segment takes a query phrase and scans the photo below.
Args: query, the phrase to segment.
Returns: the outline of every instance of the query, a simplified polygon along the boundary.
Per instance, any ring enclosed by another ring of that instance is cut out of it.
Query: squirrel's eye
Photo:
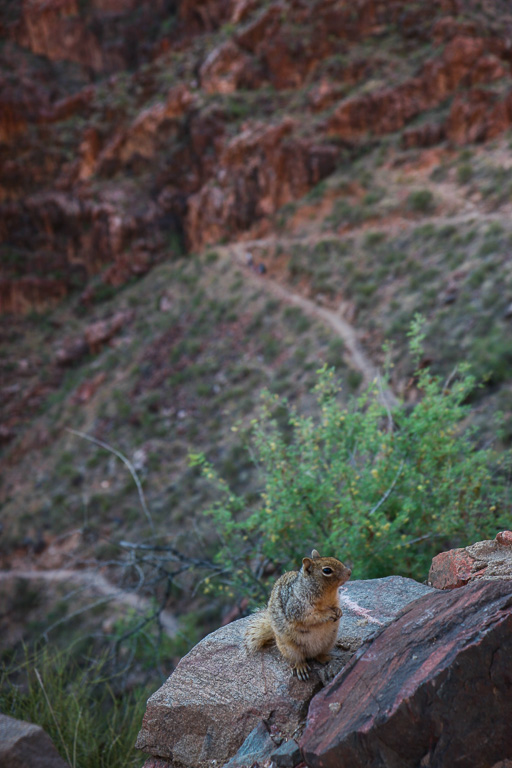
[[[329,567],[324,567],[322,570],[322,572],[326,575],[330,575],[333,573],[333,569]]]

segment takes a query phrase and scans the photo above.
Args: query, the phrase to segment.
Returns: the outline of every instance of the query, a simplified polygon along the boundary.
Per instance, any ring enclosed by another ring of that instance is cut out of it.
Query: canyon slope
[[[246,447],[246,427],[258,412],[260,391],[265,387],[308,411],[317,368],[334,366],[345,396],[356,393],[388,366],[391,397],[414,403],[417,396],[406,336],[416,312],[426,317],[425,364],[449,379],[455,363],[468,361],[481,385],[472,396],[476,423],[485,437],[508,447],[512,438],[512,15],[505,0],[432,0],[428,3],[399,0],[143,0],[23,0],[0,11],[0,370],[2,475],[0,560],[4,573],[87,569],[100,563],[117,579],[119,542],[142,540],[155,530],[189,555],[197,555],[205,535],[203,508],[211,492],[189,462],[189,454],[203,451],[235,489],[259,487]],[[63,617],[62,584],[49,591],[49,577],[33,592],[0,579],[10,621],[9,644],[25,637],[27,614],[41,630],[50,604],[60,601],[55,622]],[[147,515],[126,462],[144,483]],[[172,594],[170,601],[178,613],[186,609],[188,598]],[[498,411],[501,431],[498,439],[493,419]]]

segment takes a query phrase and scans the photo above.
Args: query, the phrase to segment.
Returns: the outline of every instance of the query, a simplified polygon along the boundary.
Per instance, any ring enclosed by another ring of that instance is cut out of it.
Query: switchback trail
[[[259,274],[247,266],[245,254],[253,248],[275,246],[277,241],[273,238],[241,242],[215,248],[221,255],[235,261],[239,266],[245,268],[247,278],[258,285],[281,301],[300,307],[303,312],[313,318],[317,318],[330,327],[343,341],[347,356],[353,368],[361,374],[366,385],[375,380],[380,380],[379,370],[372,362],[361,346],[356,329],[346,320],[342,317],[341,310],[335,310],[322,306],[267,276]],[[398,400],[390,389],[380,389],[380,397],[385,405],[392,407],[398,405]],[[304,244],[317,242],[320,238],[301,238],[286,240],[286,244],[297,242]]]
[[[214,247],[215,251],[244,269],[246,277],[280,300],[300,307],[309,317],[318,318],[328,326],[343,340],[349,363],[361,374],[366,385],[375,380],[380,381],[379,371],[364,350],[359,340],[357,329],[343,317],[341,307],[337,310],[322,306],[300,294],[293,291],[289,287],[267,275],[260,275],[248,266],[246,254],[254,249],[274,248],[279,245],[289,247],[295,244],[315,246],[319,241],[341,237],[334,232],[322,232],[321,234],[281,237],[271,237],[237,242]],[[460,209],[440,219],[439,216],[424,216],[420,219],[407,217],[395,219],[391,222],[375,222],[371,225],[392,233],[429,224],[437,226],[469,224],[476,219],[492,222],[503,220],[503,210],[499,213],[482,209],[468,200],[459,200]],[[380,399],[388,408],[398,405],[398,399],[389,388],[380,388]],[[453,184],[446,184],[444,194],[447,200],[453,201],[456,188]]]
[[[83,592],[88,592],[103,598],[102,603],[113,602],[131,608],[141,614],[149,614],[153,609],[151,602],[146,598],[133,592],[126,591],[109,582],[102,574],[95,570],[73,570],[69,569],[41,570],[14,570],[0,571],[0,581],[19,579],[31,581],[62,582],[78,587]],[[178,631],[178,620],[172,612],[165,610],[160,613],[159,619],[163,629],[169,637],[174,637]],[[78,613],[84,612],[89,608],[85,605]]]

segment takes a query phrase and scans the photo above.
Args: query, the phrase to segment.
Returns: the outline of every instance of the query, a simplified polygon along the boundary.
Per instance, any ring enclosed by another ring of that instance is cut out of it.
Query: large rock
[[[180,84],[170,89],[164,102],[158,102],[138,113],[130,125],[116,133],[102,151],[98,153],[96,166],[91,168],[92,173],[97,172],[102,173],[117,169],[126,165],[137,157],[149,160],[155,156],[169,140],[175,130],[175,125],[193,106],[195,102],[194,96],[185,85]]]
[[[118,312],[108,319],[97,321],[87,326],[85,330],[85,340],[92,354],[101,350],[101,346],[107,342],[126,325],[134,318],[134,311],[128,310]]]
[[[78,0],[20,0],[18,9],[19,19],[6,24],[9,35],[17,44],[37,55],[57,62],[64,61],[73,62],[94,73],[119,71],[131,66],[142,58],[148,56],[148,45],[155,36],[160,22],[168,16],[168,4],[163,0],[95,0],[89,3]]]
[[[432,589],[411,579],[398,576],[391,576],[383,578],[368,580],[357,580],[349,582],[340,588],[340,604],[343,611],[343,617],[340,623],[338,646],[351,651],[351,655],[360,647],[363,642],[394,620],[399,612],[410,603],[426,594],[431,593]]]
[[[340,647],[328,665],[314,664],[310,680],[304,683],[291,675],[290,668],[274,647],[252,655],[244,649],[243,638],[248,619],[240,619],[210,634],[185,656],[165,684],[150,698],[137,743],[137,747],[157,758],[169,758],[174,766],[201,768],[216,761],[221,766],[235,755],[247,737],[264,721],[276,743],[293,735],[303,724],[310,699],[321,687],[322,683],[336,674],[365,639],[379,630],[395,617],[404,606],[432,589],[400,576],[382,579],[350,582],[339,591],[343,614],[338,639]],[[254,739],[250,739],[243,754],[252,754]],[[146,766],[155,765],[150,759]]]
[[[89,67],[98,72],[102,70],[104,62],[100,42],[80,17],[76,0],[49,0],[45,2],[38,0],[23,0],[23,21],[18,38],[19,42],[31,50],[34,54],[47,57],[52,61],[69,60]]]
[[[413,603],[369,644],[362,647],[338,677],[314,699],[309,711],[307,727],[301,742],[304,757],[310,768],[427,768],[444,768],[455,765],[461,768],[492,768],[498,761],[512,758],[512,719],[510,709],[510,694],[512,679],[512,581],[475,582],[452,592],[433,591]]]
[[[0,768],[69,768],[68,763],[60,756],[46,732],[39,726],[4,715],[0,713]]]
[[[67,287],[64,281],[57,279],[40,277],[25,276],[18,280],[0,279],[0,313],[27,314],[36,307],[41,311],[52,307],[65,297],[68,291]]]
[[[155,756],[172,758],[172,763],[190,768],[194,766],[205,766],[216,760],[220,766],[234,755],[245,739],[260,720],[271,720],[280,732],[291,735],[305,716],[309,699],[321,684],[316,673],[305,683],[292,676],[276,649],[249,657],[243,646],[243,638],[248,619],[241,619],[209,635],[185,657],[165,684],[150,698],[136,747]]]
[[[399,130],[419,113],[437,107],[456,91],[468,78],[477,83],[489,83],[505,75],[503,67],[495,57],[490,58],[483,39],[458,35],[445,46],[442,55],[425,62],[418,75],[394,87],[381,88],[369,93],[348,98],[342,101],[329,120],[329,132],[351,141],[356,140],[369,131],[379,135]]]
[[[298,137],[298,124],[290,118],[285,118],[280,124],[269,126],[263,123],[252,123],[234,137],[224,148],[220,156],[215,178],[211,179],[195,194],[189,197],[185,226],[187,244],[193,250],[198,250],[227,236],[247,230],[252,226],[265,221],[282,206],[302,196],[334,170],[340,152],[335,146]]]
[[[473,580],[512,579],[512,531],[502,531],[492,540],[478,542],[465,548],[459,548],[443,552],[433,558],[428,579],[430,585],[438,589],[450,589],[462,586]]]
[[[503,94],[494,92],[483,87],[476,87],[466,92],[457,94],[452,103],[446,125],[446,136],[451,142],[461,145],[471,142],[482,142],[491,139],[508,130],[512,121],[512,93],[509,89]]]
[[[221,93],[227,94],[235,92],[242,83],[250,64],[250,60],[235,44],[232,40],[228,40],[210,53],[205,60],[200,69],[201,88],[208,94]]]

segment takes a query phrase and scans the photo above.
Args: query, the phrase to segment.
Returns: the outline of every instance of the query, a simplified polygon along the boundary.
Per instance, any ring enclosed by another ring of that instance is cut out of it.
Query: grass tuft
[[[19,663],[12,658],[5,660],[0,672],[0,709],[4,714],[39,725],[49,734],[57,750],[72,768],[126,768],[140,764],[141,755],[134,746],[150,690],[139,687],[129,691],[123,690],[121,676],[114,677],[109,673],[106,657],[96,660],[77,655],[71,650],[56,652],[44,645],[32,653],[26,652],[23,660]]]

